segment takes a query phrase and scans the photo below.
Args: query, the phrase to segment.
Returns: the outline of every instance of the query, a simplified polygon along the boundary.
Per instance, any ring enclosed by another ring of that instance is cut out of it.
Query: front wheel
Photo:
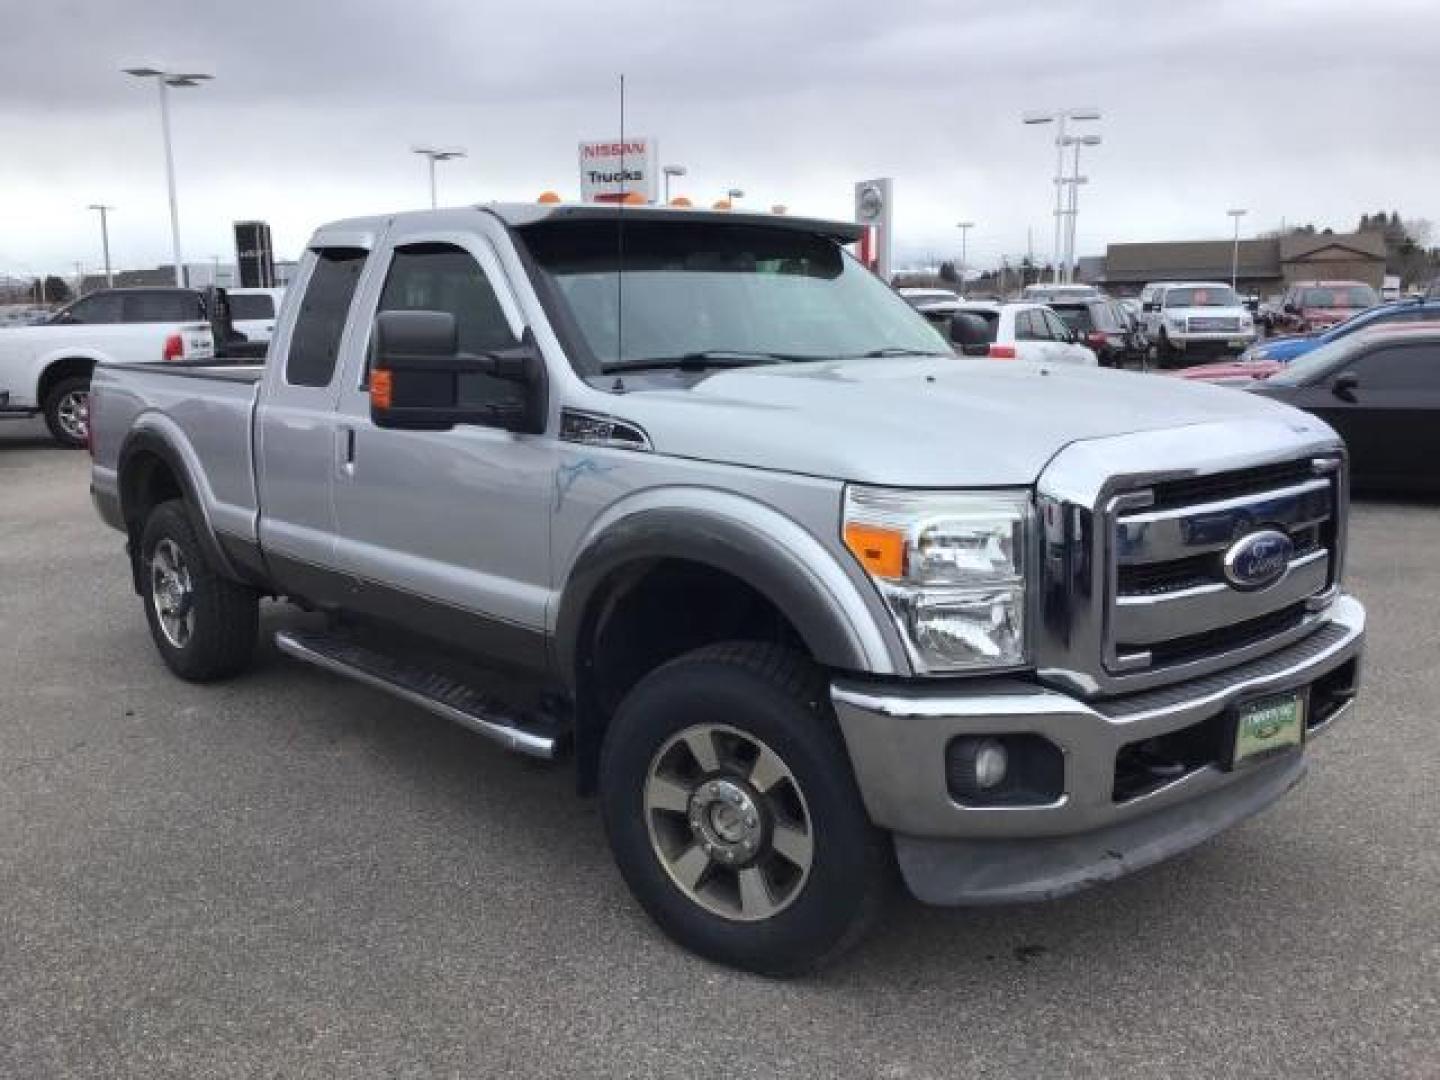
[[[171,500],[156,507],[146,522],[140,545],[142,598],[155,645],[171,671],[187,681],[206,682],[236,674],[251,663],[258,629],[258,595],[254,590],[219,575],[207,561],[182,500]]]
[[[86,376],[74,376],[60,380],[49,392],[42,405],[45,422],[52,436],[61,445],[73,448],[85,448],[88,439],[90,378]]]
[[[885,836],[868,821],[828,700],[828,688],[821,672],[805,658],[782,648],[755,642],[703,648],[669,663],[644,678],[623,701],[607,733],[601,763],[601,801],[610,847],[627,883],[648,914],[679,944],[717,962],[769,975],[792,975],[824,965],[858,940],[878,913],[891,878],[891,857]]]

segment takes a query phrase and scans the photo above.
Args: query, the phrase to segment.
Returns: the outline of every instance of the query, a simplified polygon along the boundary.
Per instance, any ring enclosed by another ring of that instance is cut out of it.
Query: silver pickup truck
[[[854,226],[809,219],[636,207],[493,205],[339,222],[312,236],[263,367],[113,365],[96,370],[92,401],[93,497],[102,519],[127,534],[131,573],[160,656],[179,677],[202,681],[237,674],[252,660],[261,597],[284,597],[313,612],[276,636],[281,651],[459,722],[526,755],[572,758],[582,792],[597,792],[613,855],[633,894],[666,932],[698,954],[777,975],[818,966],[862,935],[896,871],[924,902],[987,905],[1058,897],[1183,851],[1267,806],[1301,779],[1309,740],[1344,716],[1356,694],[1365,612],[1341,587],[1348,497],[1344,445],[1313,417],[1239,392],[1113,371],[958,358],[920,315],[846,253]]]

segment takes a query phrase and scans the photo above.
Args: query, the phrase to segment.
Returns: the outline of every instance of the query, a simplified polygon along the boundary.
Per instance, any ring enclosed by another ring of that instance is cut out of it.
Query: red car
[[[1176,370],[1172,373],[1175,378],[1209,382],[1219,385],[1242,386],[1266,379],[1271,375],[1286,368],[1286,364],[1273,361],[1226,361]]]
[[[1290,286],[1283,298],[1278,322],[1285,330],[1297,333],[1312,333],[1325,330],[1380,302],[1379,296],[1370,285],[1354,281],[1314,281],[1297,283]]]

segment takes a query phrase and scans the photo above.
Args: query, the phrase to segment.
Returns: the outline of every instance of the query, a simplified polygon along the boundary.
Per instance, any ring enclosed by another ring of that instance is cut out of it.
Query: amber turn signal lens
[[[873,576],[890,579],[898,579],[904,575],[905,536],[897,531],[859,524],[847,524],[844,531],[845,544]]]
[[[386,369],[374,369],[371,373],[369,387],[370,402],[373,409],[387,410],[392,407],[393,391],[392,373]]]

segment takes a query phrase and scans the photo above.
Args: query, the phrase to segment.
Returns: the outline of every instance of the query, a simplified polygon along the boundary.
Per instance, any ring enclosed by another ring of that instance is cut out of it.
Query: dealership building
[[[1237,289],[1265,297],[1280,294],[1291,283],[1315,280],[1350,280],[1363,282],[1379,289],[1384,281],[1386,249],[1383,234],[1366,232],[1345,234],[1293,234],[1277,238],[1241,240],[1238,247]],[[1109,244],[1104,258],[1081,268],[1083,277],[1117,296],[1134,296],[1146,283],[1169,281],[1230,281],[1235,248],[1232,241],[1209,241]]]

